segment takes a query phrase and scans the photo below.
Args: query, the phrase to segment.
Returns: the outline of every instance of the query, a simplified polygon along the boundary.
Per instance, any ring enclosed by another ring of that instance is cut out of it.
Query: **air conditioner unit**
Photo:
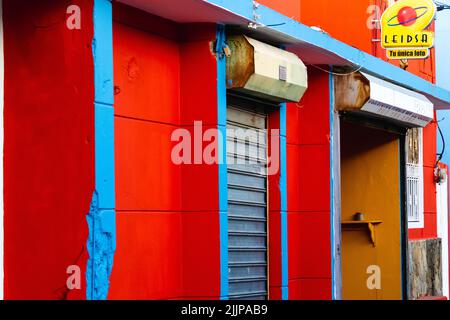
[[[340,111],[355,112],[366,115],[391,121],[406,127],[424,127],[433,120],[434,110],[433,103],[423,95],[408,89],[362,72],[358,72],[345,75],[335,76],[334,81],[335,108]]]
[[[229,37],[227,41],[228,45],[231,50],[231,54],[227,59],[227,88],[236,90],[251,95],[278,102],[290,101],[295,102],[299,102],[307,88],[307,69],[303,62],[294,54],[248,37],[243,35]]]

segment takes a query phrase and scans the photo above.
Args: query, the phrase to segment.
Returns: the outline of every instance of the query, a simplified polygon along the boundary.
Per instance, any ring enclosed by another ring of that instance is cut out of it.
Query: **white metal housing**
[[[299,102],[307,88],[307,69],[303,62],[294,54],[248,37],[246,36],[230,36],[227,42],[231,50],[231,54],[228,58],[227,63],[227,84],[228,88],[233,88],[255,96],[266,98],[276,101],[288,101]]]
[[[425,127],[429,122],[433,120],[434,105],[423,95],[388,82],[367,74],[361,73],[370,83],[370,99],[365,103],[361,109],[362,111],[374,114],[401,122],[413,127]]]

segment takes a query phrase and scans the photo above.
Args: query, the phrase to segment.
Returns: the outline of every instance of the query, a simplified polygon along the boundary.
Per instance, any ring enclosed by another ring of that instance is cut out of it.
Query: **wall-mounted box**
[[[433,104],[423,95],[386,81],[362,72],[358,72],[345,75],[334,75],[335,108],[339,111],[350,111],[385,119],[395,122],[407,127],[425,127],[429,122],[433,120],[434,110]]]
[[[227,88],[236,90],[251,95],[278,102],[290,101],[295,102],[299,102],[307,88],[307,69],[303,62],[294,54],[248,37],[243,35],[229,37],[227,41],[228,45],[231,50],[231,54],[227,59]]]

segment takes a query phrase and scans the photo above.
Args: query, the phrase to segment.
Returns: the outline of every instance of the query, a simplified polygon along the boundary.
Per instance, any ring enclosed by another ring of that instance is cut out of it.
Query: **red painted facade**
[[[437,218],[436,195],[436,186],[434,172],[436,166],[437,142],[436,136],[437,128],[436,120],[435,120],[427,126],[423,131],[423,144],[424,148],[423,153],[424,179],[424,228],[418,229],[409,229],[409,239],[413,240],[435,238],[437,237]]]
[[[195,140],[194,121],[202,121],[203,132],[218,125],[217,104],[217,62],[210,45],[216,36],[216,25],[177,25],[171,22],[122,5],[114,5],[115,120],[117,219],[117,248],[111,280],[109,299],[137,298],[142,299],[220,299],[220,246],[218,166],[205,164],[175,165],[170,159],[172,147],[177,143],[171,141],[171,133],[178,128],[187,129]],[[270,296],[274,299],[281,299],[281,242],[279,174],[271,177],[269,181],[270,195],[269,217],[270,249]],[[269,113],[269,129],[279,129],[279,111]],[[198,98],[199,87],[202,91],[202,99]],[[203,142],[203,147],[210,143]]]
[[[195,121],[202,121],[202,131],[218,127],[217,59],[211,48],[216,36],[216,24],[179,24],[114,2],[113,44],[114,60],[115,118],[116,248],[108,299],[220,299],[220,281],[219,166],[205,164],[175,165],[170,157],[176,142],[170,141],[174,130],[185,129],[196,139]],[[48,0],[32,3],[22,0],[4,0],[5,100],[4,198],[5,206],[5,299],[85,299],[85,268],[88,257],[86,246],[88,234],[86,217],[94,188],[94,89],[92,49],[91,43],[93,38],[92,1],[74,0],[83,12],[82,30],[68,30],[61,16],[67,5],[56,0]],[[287,155],[288,283],[289,299],[332,299],[330,172],[330,77],[328,73],[308,65],[309,88],[299,103],[287,103]],[[384,53],[370,41],[377,34],[366,27],[369,5],[385,6],[385,1],[277,1],[265,0],[260,2],[311,26],[319,26],[332,36],[384,59]],[[268,177],[269,255],[269,299],[282,299],[280,173]],[[408,230],[410,239],[436,238],[436,190],[433,172],[436,161],[436,123],[432,122],[424,131],[425,228]],[[412,62],[408,70],[430,81],[434,81],[434,55],[425,62]],[[66,289],[66,268],[70,265],[81,266],[82,289],[70,291]],[[268,129],[280,129],[280,113],[276,109],[268,115]],[[361,26],[350,33],[342,21]]]
[[[86,291],[84,276],[87,257],[86,243],[88,235],[86,218],[94,189],[94,95],[92,50],[91,43],[93,35],[92,16],[92,1],[78,0],[73,1],[84,13],[81,30],[68,30],[64,16],[67,5],[59,0],[48,0],[36,2],[21,0],[4,0],[3,8],[5,68],[4,133],[4,227],[5,299],[83,299]],[[82,289],[68,290],[66,284],[67,275],[66,270],[69,265],[78,265],[81,269]]]
[[[203,130],[217,127],[217,90],[216,59],[210,49],[210,41],[215,39],[215,25],[183,26],[184,32],[180,32],[179,26],[169,21],[120,5],[114,5],[114,27],[115,129],[117,245],[109,295],[109,299],[217,299],[220,295],[220,277],[218,183],[218,167],[205,164],[175,166],[171,159],[171,151],[176,142],[171,142],[171,133],[180,127],[187,130],[194,136],[194,121],[202,121]],[[198,88],[202,88],[202,99],[198,100]]]
[[[287,108],[287,185],[288,207],[289,269],[289,299],[331,299],[331,277],[330,208],[330,138],[329,115],[330,106],[329,93],[329,74],[310,67],[308,68],[309,88],[299,103],[288,103]]]

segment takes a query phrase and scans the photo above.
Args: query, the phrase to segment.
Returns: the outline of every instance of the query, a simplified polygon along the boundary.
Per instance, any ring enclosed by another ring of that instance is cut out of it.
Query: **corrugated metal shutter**
[[[229,263],[229,289],[230,299],[267,299],[268,295],[267,269],[268,265],[267,252],[267,176],[266,172],[267,154],[267,117],[265,113],[258,111],[229,105],[227,109],[227,157],[228,179],[228,201],[229,209],[228,213]]]

